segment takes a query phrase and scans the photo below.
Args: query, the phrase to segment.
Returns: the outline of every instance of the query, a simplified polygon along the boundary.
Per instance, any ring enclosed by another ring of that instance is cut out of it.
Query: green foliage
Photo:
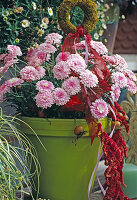
[[[36,42],[40,42],[44,41],[44,37],[50,32],[54,32],[54,31],[62,33],[62,31],[57,28],[56,6],[54,5],[53,11],[53,15],[51,17],[48,11],[48,7],[49,7],[46,1],[35,1],[36,7],[36,9],[33,5],[34,1],[23,0],[25,1],[16,1],[14,4],[13,1],[6,1],[7,3],[3,2],[3,4],[0,9],[0,31],[1,35],[0,42],[1,46],[0,49],[0,53],[6,52],[5,51],[5,49],[8,44],[12,44],[17,45],[21,47],[23,52],[27,53],[27,48],[34,45]],[[43,18],[47,18],[48,21],[44,28],[42,25],[42,22]],[[27,25],[23,27],[23,20],[28,20],[28,27]]]
[[[25,193],[31,195],[33,200],[34,200],[30,186],[33,187],[32,182],[32,178],[34,178],[34,175],[38,180],[40,171],[39,164],[37,158],[36,152],[34,147],[28,139],[20,130],[16,128],[17,124],[19,125],[21,122],[21,120],[18,120],[13,117],[3,115],[1,109],[0,118],[0,199],[3,200],[11,200],[24,199],[24,195]],[[33,161],[34,167],[35,165],[33,173],[30,172],[31,168],[31,164]],[[24,189],[24,184],[29,190],[29,192],[25,192]],[[17,192],[20,193],[20,198],[17,197]]]
[[[63,0],[52,0],[48,1],[40,0],[31,1],[25,0],[21,0],[13,1],[11,0],[7,1],[5,0],[0,2],[0,36],[1,34],[0,41],[0,53],[5,53],[5,48],[6,50],[7,45],[12,44],[17,45],[21,47],[23,53],[26,53],[28,48],[36,43],[40,43],[44,41],[44,37],[49,33],[53,32],[57,32],[63,36],[63,32],[60,30],[57,19],[56,10],[62,1]],[[106,28],[106,20],[105,16],[109,8],[108,5],[108,0],[102,1],[95,1],[97,5],[98,17],[97,25],[91,33],[91,34],[95,40],[102,40],[103,33]],[[71,11],[70,15],[70,19],[75,26],[80,25],[83,20],[84,15],[80,8],[77,7]],[[42,18],[47,18],[49,22],[46,26],[48,28],[41,27],[43,23],[42,22]],[[28,27],[23,27],[22,22],[27,19],[29,23]],[[51,17],[48,12],[48,7],[51,7],[53,11],[53,15]],[[34,8],[33,3],[37,4],[36,5],[36,9]],[[23,10],[18,11],[21,6]]]

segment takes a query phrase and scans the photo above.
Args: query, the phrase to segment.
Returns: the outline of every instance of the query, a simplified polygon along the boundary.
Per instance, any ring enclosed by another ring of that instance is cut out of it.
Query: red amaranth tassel
[[[103,148],[105,163],[108,167],[105,172],[104,174],[106,179],[106,181],[104,185],[104,189],[106,190],[106,193],[103,199],[104,200],[118,200],[116,199],[125,200],[130,200],[127,196],[126,198],[121,188],[121,184],[122,185],[125,187],[126,187],[123,181],[123,173],[122,171],[124,162],[123,157],[123,152],[126,156],[127,149],[126,151],[126,145],[121,135],[120,134],[121,129],[118,130],[116,130],[112,138],[110,138],[106,132],[102,131],[101,134],[101,141],[103,145]]]

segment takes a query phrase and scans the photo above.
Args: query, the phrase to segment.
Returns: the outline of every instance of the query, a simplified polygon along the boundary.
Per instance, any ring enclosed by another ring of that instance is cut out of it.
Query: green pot
[[[31,126],[37,134],[47,150],[46,152],[36,137],[29,128],[23,126],[23,131],[27,134],[31,141],[34,145],[37,151],[39,160],[41,166],[40,187],[40,197],[52,200],[88,200],[88,186],[90,179],[92,173],[96,164],[98,151],[100,139],[96,137],[91,147],[90,138],[88,135],[89,134],[85,135],[78,140],[76,145],[72,142],[75,140],[74,129],[77,125],[82,125],[86,131],[88,129],[87,125],[85,120],[81,119],[76,120],[70,119],[50,119],[36,118],[22,117],[22,120]],[[104,127],[106,127],[107,119],[103,119],[102,122]]]

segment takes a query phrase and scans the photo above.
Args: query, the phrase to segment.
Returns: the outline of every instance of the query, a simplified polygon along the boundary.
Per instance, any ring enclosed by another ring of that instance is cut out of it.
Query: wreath
[[[97,22],[97,15],[96,4],[90,0],[64,0],[58,8],[57,10],[58,20],[59,23],[61,28],[65,33],[69,34],[70,33],[74,33],[74,35],[77,31],[77,27],[70,22],[69,17],[70,11],[77,6],[81,8],[82,9],[84,13],[84,17],[83,21],[81,25],[84,27],[85,33],[90,33],[93,29],[95,26]]]

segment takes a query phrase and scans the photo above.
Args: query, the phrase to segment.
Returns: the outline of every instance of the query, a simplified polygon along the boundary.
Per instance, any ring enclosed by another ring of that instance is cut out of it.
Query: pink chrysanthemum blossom
[[[88,70],[86,70],[80,74],[81,83],[90,88],[96,87],[98,83],[98,79],[96,75],[91,72],[91,71],[87,69]]]
[[[53,93],[52,95],[51,91],[48,91],[44,92],[38,92],[38,93],[35,98],[36,100],[36,104],[39,108],[40,107],[44,109],[48,109],[47,108],[52,106],[54,104]]]
[[[68,78],[68,77],[70,73],[70,69],[67,62],[66,61],[62,61],[58,63],[54,66],[53,70],[54,76],[56,79],[61,79],[62,80],[66,78]]]
[[[137,88],[136,83],[131,80],[128,78],[127,79],[127,90],[134,94],[137,92]]]
[[[124,76],[128,76],[130,78],[128,79],[132,79],[131,80],[136,82],[137,80],[136,76],[131,70],[127,69],[126,69],[122,72],[126,75]]]
[[[46,53],[50,53],[54,54],[57,50],[52,44],[48,43],[43,43],[39,45],[38,50],[44,51]]]
[[[117,102],[120,96],[121,91],[119,86],[116,84],[114,84],[113,86],[112,84],[111,91],[112,89],[111,94],[112,99],[115,103],[116,100]]]
[[[58,54],[56,58],[56,63],[60,62],[61,61],[66,61],[70,55],[70,53],[68,52],[64,52],[62,55],[62,52]]]
[[[4,59],[7,55],[8,54],[1,54],[0,57],[0,61]]]
[[[15,57],[15,56],[11,54],[7,54],[7,56],[5,56],[4,61],[4,63],[6,63],[14,59]]]
[[[0,95],[3,95],[7,93],[10,89],[10,87],[7,83],[6,81],[5,83],[3,83],[0,87]]]
[[[73,70],[74,72],[79,73],[83,71],[85,71],[86,67],[87,67],[85,63],[85,60],[78,54],[74,54],[70,55],[67,61],[69,68]]]
[[[113,56],[103,55],[102,58],[103,60],[109,64],[110,64],[114,65],[115,63],[115,57]]]
[[[0,67],[0,74],[2,74],[6,72],[8,72],[6,71],[10,68],[9,67],[5,65],[4,67]]]
[[[60,88],[56,88],[53,93],[54,97],[54,98],[56,105],[64,105],[70,100],[70,96],[68,95],[64,89]]]
[[[46,53],[42,51],[38,51],[37,54],[37,56],[40,60],[45,61],[46,55]]]
[[[94,49],[101,55],[103,55],[108,53],[108,50],[105,45],[104,46],[102,42],[99,42],[91,40],[90,45],[92,46],[90,47]]]
[[[11,54],[16,57],[17,56],[22,56],[22,53],[20,47],[19,47],[15,45],[9,45],[8,44],[7,49],[9,52]]]
[[[27,81],[28,82],[34,81],[40,79],[39,74],[39,73],[34,67],[30,66],[27,66],[23,68],[20,72],[20,74],[22,79]]]
[[[34,56],[33,56],[29,58],[28,65],[31,66],[35,67],[35,68],[41,65],[42,63],[43,65],[43,61],[40,59]]]
[[[47,35],[44,39],[46,39],[46,43],[55,44],[60,44],[63,37],[63,36],[57,33],[51,33]]]
[[[10,87],[14,87],[23,83],[24,81],[22,79],[15,77],[16,78],[12,78],[6,81],[6,84]]]
[[[114,56],[115,60],[115,65],[117,65],[116,68],[116,70],[121,71],[125,71],[123,70],[127,69],[127,64],[124,58],[117,54]]]
[[[119,72],[114,72],[114,74],[113,72],[111,76],[112,80],[112,83],[119,85],[120,88],[126,87],[127,85],[127,79],[123,73]]]
[[[76,77],[71,76],[71,77],[64,81],[62,85],[62,88],[70,95],[74,95],[80,92],[81,88],[79,79]]]
[[[41,92],[47,91],[48,90],[53,91],[54,90],[54,86],[52,82],[45,80],[40,80],[42,81],[38,81],[36,85],[36,89],[40,91]]]
[[[85,41],[84,40],[79,43],[76,43],[74,47],[73,48],[77,47],[76,48],[77,50],[81,50],[85,49]]]
[[[34,48],[31,47],[31,49],[30,47],[27,53],[27,58],[32,56],[34,52]]]
[[[34,68],[37,70],[38,74],[38,79],[44,78],[42,77],[45,76],[45,70],[42,66],[38,66],[40,67]]]
[[[98,99],[94,102],[93,102],[91,107],[90,108],[91,112],[93,116],[94,117],[98,119],[105,118],[107,116],[108,112],[108,107],[106,103],[103,99]]]

